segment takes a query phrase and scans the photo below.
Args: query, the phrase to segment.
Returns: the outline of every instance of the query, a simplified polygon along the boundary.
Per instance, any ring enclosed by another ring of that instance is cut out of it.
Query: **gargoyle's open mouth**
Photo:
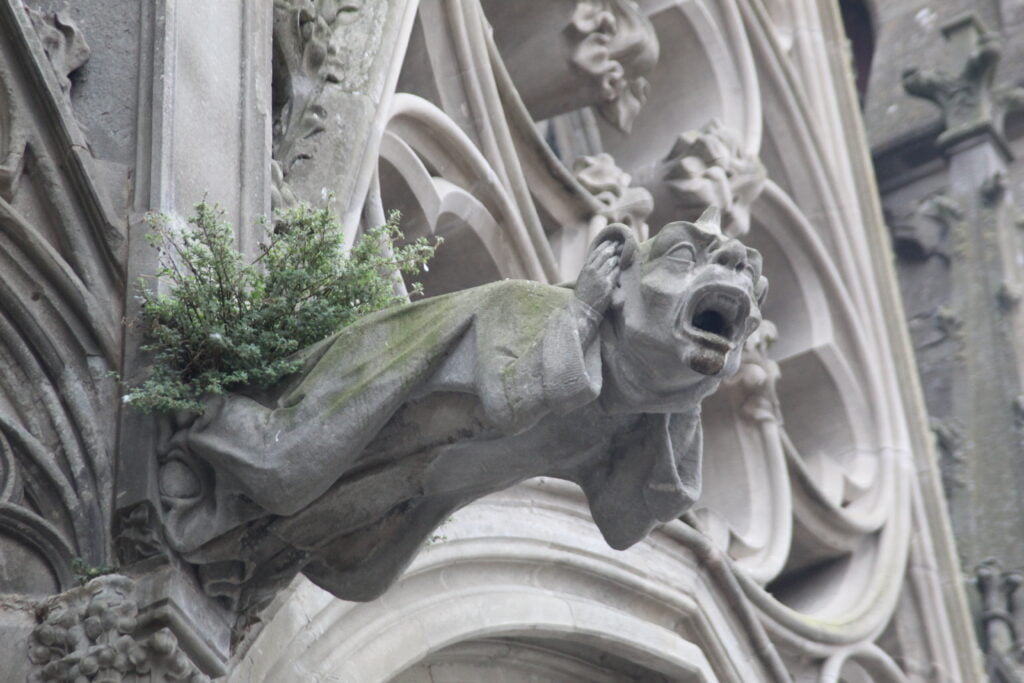
[[[712,350],[725,353],[733,349],[735,344],[743,334],[750,309],[750,297],[741,289],[735,286],[720,284],[711,284],[700,289],[692,295],[683,316],[683,328],[694,341]]]

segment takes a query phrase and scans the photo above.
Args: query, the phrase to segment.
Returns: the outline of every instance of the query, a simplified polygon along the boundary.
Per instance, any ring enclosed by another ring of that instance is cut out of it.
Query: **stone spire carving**
[[[698,214],[709,206],[719,207],[723,214],[723,229],[729,235],[742,235],[749,231],[751,205],[761,192],[767,177],[765,168],[757,157],[747,153],[742,149],[738,134],[728,128],[719,119],[713,119],[699,130],[692,130],[679,135],[665,160],[665,169],[662,177],[672,196],[675,208],[685,217]]]
[[[649,231],[646,220],[653,209],[653,198],[647,190],[641,187],[631,187],[632,178],[615,164],[613,157],[606,153],[580,157],[574,164],[574,174],[577,179],[605,208],[602,213],[610,223],[623,223],[634,231],[639,239],[646,239]]]
[[[578,0],[567,30],[574,41],[569,61],[575,68],[598,83],[602,101],[596,108],[604,118],[624,132],[629,132],[637,115],[646,101],[649,82],[643,75],[652,70],[658,59],[659,44],[653,27],[632,0]]]
[[[1002,54],[997,35],[986,32],[976,18],[969,16],[943,27],[943,32],[954,51],[963,54],[963,65],[956,75],[937,69],[908,68],[903,74],[903,85],[908,94],[932,101],[942,110],[944,129],[937,139],[938,146],[944,151],[980,133],[991,133],[1006,155],[1010,151],[1003,139],[1003,120],[1008,112],[1024,108],[1024,88],[994,85],[994,75]]]

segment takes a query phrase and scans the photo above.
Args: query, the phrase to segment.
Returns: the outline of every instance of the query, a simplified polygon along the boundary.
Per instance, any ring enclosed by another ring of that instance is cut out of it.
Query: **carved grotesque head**
[[[761,254],[720,232],[718,211],[710,208],[696,223],[674,222],[663,227],[656,237],[634,247],[627,243],[620,283],[613,302],[610,330],[605,336],[605,344],[616,348],[609,358],[614,384],[608,406],[640,405],[649,412],[673,412],[692,409],[694,403],[715,390],[721,380],[736,373],[745,339],[761,324],[760,305],[767,291],[767,280],[761,275]]]
[[[568,31],[579,38],[572,51],[571,62],[579,71],[593,79],[599,90],[598,110],[605,119],[624,132],[630,132],[634,120],[646,102],[649,83],[644,76],[652,72],[658,60],[660,47],[653,26],[632,0],[578,0]]]
[[[625,241],[618,287],[614,292],[610,314],[602,330],[602,354],[605,371],[600,403],[606,412],[619,415],[642,414],[639,431],[618,442],[607,462],[580,470],[575,478],[586,491],[593,517],[610,546],[623,549],[643,539],[659,522],[669,522],[691,507],[700,495],[702,442],[699,403],[739,369],[744,343],[761,322],[760,305],[768,289],[758,252],[721,233],[717,209],[707,211],[696,223],[674,222],[663,227],[656,237],[637,246],[624,226],[609,226]],[[598,236],[598,243],[609,238],[608,232]]]

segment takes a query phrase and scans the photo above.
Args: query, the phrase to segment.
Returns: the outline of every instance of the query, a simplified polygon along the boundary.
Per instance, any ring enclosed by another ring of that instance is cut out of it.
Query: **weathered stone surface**
[[[676,518],[700,496],[700,402],[738,368],[743,341],[760,322],[759,305],[766,290],[758,253],[721,234],[716,210],[697,223],[674,223],[640,246],[623,225],[612,226],[597,239],[574,290],[512,280],[429,300],[370,317],[309,351],[305,370],[281,392],[264,397],[229,396],[211,401],[206,414],[173,437],[163,458],[162,485],[171,543],[200,568],[208,587],[240,586],[262,592],[300,571],[338,596],[365,600],[380,594],[412,557],[421,542],[451,511],[480,496],[535,475],[548,475],[576,481],[586,490],[595,520],[611,546],[622,549],[639,541],[656,525]]]
[[[692,219],[709,206],[718,206],[723,213],[723,228],[729,235],[744,235],[750,230],[750,206],[763,190],[767,177],[766,170],[759,159],[743,151],[738,134],[724,126],[720,120],[714,118],[699,130],[688,131],[678,136],[660,169],[661,183],[669,195],[658,200],[671,205],[680,216]]]
[[[1024,90],[1007,86],[995,87],[993,83],[995,71],[1002,54],[998,36],[987,33],[977,20],[970,16],[945,26],[943,31],[952,48],[964,61],[958,74],[950,74],[937,70],[907,69],[903,75],[903,86],[909,94],[932,101],[941,109],[943,117],[943,129],[936,141],[939,148],[946,151],[971,138],[983,133],[992,135],[996,144],[1009,156],[1009,149],[1003,137],[1004,117],[1010,112],[1024,105]]]
[[[597,155],[580,157],[574,164],[574,176],[605,207],[602,213],[610,223],[621,223],[632,229],[640,240],[647,239],[649,230],[646,220],[653,208],[653,198],[645,188],[631,186],[631,176],[620,169],[609,154],[603,153]]]
[[[37,667],[28,678],[30,682],[55,681],[73,683],[96,680],[112,683],[158,680],[185,681],[196,683],[209,680],[179,647],[177,639],[169,628],[146,629],[140,621],[140,612],[134,581],[126,576],[111,575],[97,578],[83,586],[46,600],[38,610],[39,625],[33,630],[29,643],[28,659]]]

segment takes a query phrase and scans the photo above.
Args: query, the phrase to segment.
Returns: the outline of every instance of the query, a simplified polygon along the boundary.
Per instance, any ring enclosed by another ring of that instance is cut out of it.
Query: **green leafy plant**
[[[251,264],[235,249],[234,231],[220,208],[204,201],[196,205],[189,229],[177,229],[166,216],[151,216],[151,242],[161,255],[158,276],[166,281],[169,291],[162,295],[140,281],[142,316],[148,343],[142,349],[153,353],[154,366],[150,377],[124,397],[125,402],[144,411],[202,411],[202,397],[244,387],[266,388],[300,367],[294,352],[327,337],[362,316],[406,300],[395,288],[397,272],[413,275],[425,268],[437,245],[422,239],[400,247],[393,246],[402,236],[398,226],[399,214],[392,211],[384,225],[366,231],[346,256],[342,229],[332,212],[301,207],[279,214],[274,228]],[[418,282],[410,288],[410,296],[422,293]]]
[[[72,559],[70,567],[73,574],[74,578],[78,585],[82,585],[95,578],[116,572],[118,568],[105,565],[97,566],[90,566],[83,558],[77,557]]]

